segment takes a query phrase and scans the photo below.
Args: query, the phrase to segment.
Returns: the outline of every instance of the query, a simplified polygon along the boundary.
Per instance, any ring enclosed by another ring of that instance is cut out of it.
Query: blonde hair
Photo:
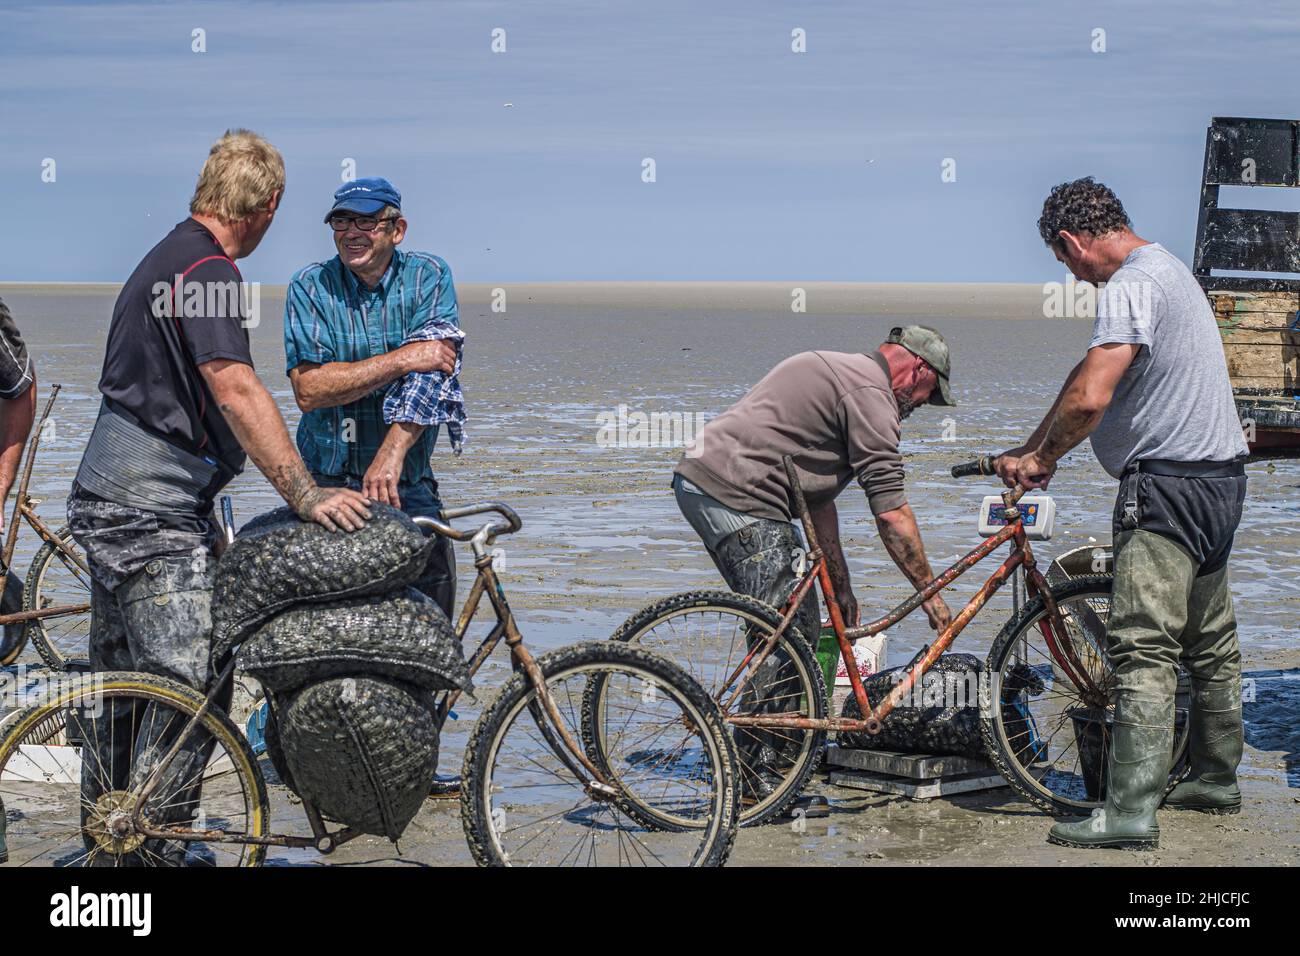
[[[234,129],[226,132],[211,148],[200,175],[189,207],[192,214],[210,215],[226,223],[239,222],[267,207],[275,193],[283,191],[285,184],[285,166],[280,152],[262,137],[246,129]]]

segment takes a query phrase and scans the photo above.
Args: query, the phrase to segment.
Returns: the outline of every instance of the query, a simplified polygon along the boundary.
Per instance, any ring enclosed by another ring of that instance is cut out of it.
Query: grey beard
[[[910,392],[907,397],[895,396],[899,410],[900,422],[907,419],[910,415],[918,406],[912,399]]]

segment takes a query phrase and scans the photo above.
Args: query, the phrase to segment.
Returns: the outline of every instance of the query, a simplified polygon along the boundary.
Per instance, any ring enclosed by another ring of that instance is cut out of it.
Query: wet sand
[[[903,425],[909,496],[936,568],[975,545],[976,508],[991,483],[950,479],[951,464],[1016,444],[1035,426],[1088,340],[1090,322],[1043,318],[1040,287],[860,285],[791,282],[465,286],[460,291],[467,342],[463,379],[469,414],[467,449],[458,460],[440,443],[435,464],[448,505],[495,498],[514,505],[524,519],[523,531],[498,543],[503,581],[530,646],[544,650],[582,639],[603,638],[638,607],[673,592],[722,585],[711,563],[677,510],[668,485],[679,447],[612,447],[601,441],[601,415],[668,414],[687,427],[722,411],[780,359],[805,349],[873,349],[894,325],[916,320],[937,326],[953,346],[956,410],[920,409]],[[1239,818],[1161,813],[1164,849],[1154,854],[1095,854],[1052,847],[1042,840],[1049,822],[1006,790],[923,804],[819,785],[835,806],[831,819],[807,821],[803,833],[787,823],[741,832],[731,859],[739,863],[808,864],[1293,864],[1300,856],[1300,638],[1295,621],[1300,599],[1300,462],[1250,466],[1250,492],[1232,566],[1245,672],[1256,681],[1256,701],[1247,705],[1248,745],[1242,770],[1245,810]],[[44,446],[34,488],[43,517],[61,524],[63,502],[99,402],[95,388],[115,290],[111,287],[0,287],[37,358],[40,382],[62,382],[54,440]],[[1108,538],[1114,485],[1084,447],[1068,457],[1054,483],[1058,535],[1035,550],[1043,558]],[[328,863],[470,863],[456,803],[429,801],[396,851],[385,840],[365,839],[343,847]],[[839,502],[845,547],[863,613],[890,608],[910,593],[877,540],[864,499],[850,489]],[[257,366],[292,424],[297,416],[284,372],[278,292],[263,288],[263,322],[253,335]],[[982,657],[1010,611],[1010,597],[1002,593],[953,646]],[[238,522],[278,504],[267,483],[253,471],[232,484]],[[890,631],[889,664],[903,663],[930,637],[919,614]],[[478,708],[467,702],[444,734],[441,772],[458,772],[461,748]],[[485,700],[509,671],[500,650],[477,680]],[[277,786],[275,822],[299,831],[306,823]],[[313,853],[271,853],[272,864],[326,863]],[[953,605],[983,580],[970,574],[955,584]],[[791,288],[807,291],[807,313],[790,312]],[[493,288],[505,288],[506,311],[492,311]],[[30,561],[30,536],[15,558],[18,569]],[[473,569],[461,554],[462,597]]]

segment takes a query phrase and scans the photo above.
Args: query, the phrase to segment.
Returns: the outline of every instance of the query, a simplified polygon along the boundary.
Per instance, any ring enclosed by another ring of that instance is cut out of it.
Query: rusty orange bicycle
[[[1023,569],[1028,600],[994,638],[978,690],[982,734],[990,760],[1020,796],[1052,814],[1084,814],[1104,801],[1106,758],[1113,712],[1113,678],[1105,637],[1112,582],[1108,574],[1086,575],[1051,584],[1037,566],[1025,522],[1036,515],[1018,505],[1026,490],[1005,491],[989,517],[1002,527],[920,590],[880,618],[857,627],[846,627],[791,458],[783,461],[808,550],[806,567],[781,609],[730,591],[697,591],[672,596],[648,606],[627,620],[613,637],[671,656],[717,699],[734,734],[745,799],[740,824],[753,826],[781,814],[798,796],[813,773],[829,732],[878,734],[892,711],[916,692],[924,676],[1017,569]],[[853,641],[888,630],[1005,544],[1011,551],[938,637],[914,656],[889,694],[872,706],[854,660]],[[829,715],[825,680],[812,647],[818,635],[802,635],[791,625],[798,607],[814,585],[819,585],[852,690],[861,718]],[[1181,773],[1187,740],[1184,708],[1171,761],[1171,785]],[[600,726],[603,703],[599,682],[591,684],[583,705],[593,727]],[[952,468],[953,478],[994,474],[991,457]],[[599,732],[587,733],[587,746],[598,762],[603,748]]]

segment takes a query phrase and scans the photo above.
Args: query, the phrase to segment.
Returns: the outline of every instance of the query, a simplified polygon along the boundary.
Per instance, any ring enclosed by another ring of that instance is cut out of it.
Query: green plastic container
[[[815,655],[820,665],[825,681],[827,700],[827,712],[831,713],[836,671],[841,659],[839,645],[833,627],[827,624],[821,630]]]

